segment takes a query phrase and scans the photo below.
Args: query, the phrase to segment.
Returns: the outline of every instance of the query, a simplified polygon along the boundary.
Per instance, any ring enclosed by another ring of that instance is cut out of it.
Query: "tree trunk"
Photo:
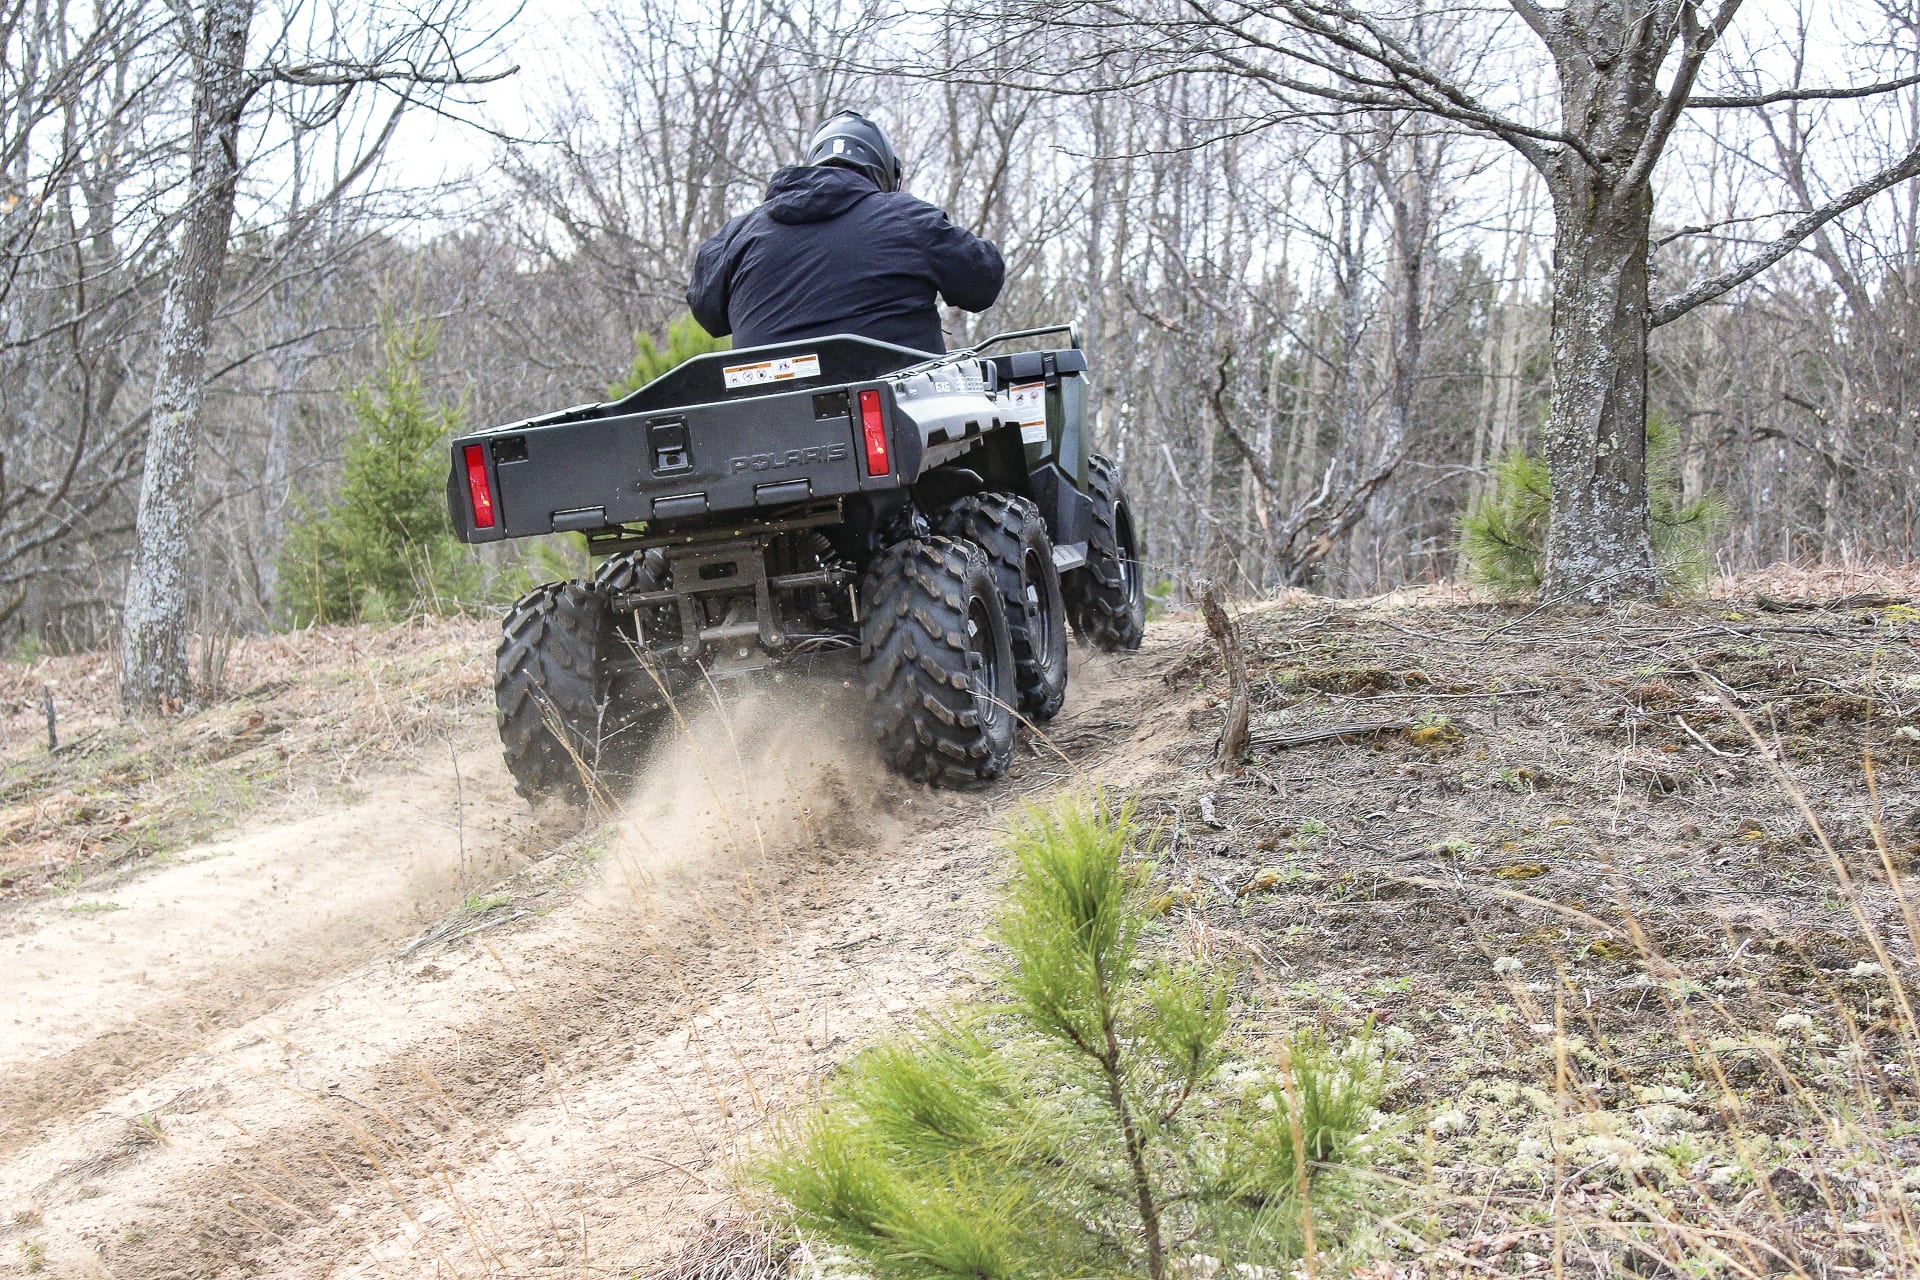
[[[1531,10],[1545,32],[1560,76],[1560,119],[1580,144],[1561,147],[1545,168],[1555,213],[1552,322],[1553,372],[1544,446],[1552,490],[1541,599],[1558,603],[1600,603],[1650,597],[1660,588],[1652,547],[1645,472],[1648,338],[1653,324],[1649,296],[1653,173],[1677,108],[1665,113],[1671,95],[1683,96],[1712,39],[1703,39],[1685,4],[1660,8],[1609,0],[1570,0],[1552,13]],[[1657,84],[1661,67],[1681,30],[1688,32],[1686,53],[1669,90]]]
[[[155,712],[183,705],[190,691],[188,651],[189,539],[204,360],[227,250],[238,178],[238,132],[249,88],[243,57],[255,0],[206,0],[195,37],[196,81],[189,197],[174,267],[163,306],[159,359],[122,628],[121,705],[126,714]]]
[[[1562,148],[1546,171],[1555,215],[1552,317],[1553,368],[1544,449],[1552,487],[1541,598],[1546,602],[1595,604],[1652,596],[1658,591],[1645,477],[1650,234],[1653,206],[1652,167],[1660,149],[1654,118],[1663,98],[1656,77],[1673,35],[1651,12],[1605,0],[1572,0],[1557,16],[1550,42],[1559,74],[1561,119],[1583,142]]]
[[[266,409],[267,433],[261,470],[261,523],[255,587],[256,602],[270,623],[278,602],[279,557],[284,539],[287,508],[290,500],[289,459],[291,444],[291,423],[298,391],[310,352],[308,342],[293,337],[275,362],[273,386],[268,393]]]
[[[1648,185],[1629,192],[1611,191],[1590,178],[1557,202],[1553,316],[1553,378],[1545,445],[1552,490],[1542,599],[1594,603],[1650,596],[1658,589],[1645,491],[1647,356],[1649,331],[1648,261],[1652,200]]]
[[[1427,316],[1428,275],[1433,251],[1432,218],[1435,187],[1443,160],[1443,145],[1410,127],[1406,137],[1384,149],[1376,170],[1382,191],[1389,203],[1392,276],[1390,280],[1390,352],[1384,435],[1370,464],[1373,474],[1394,467],[1417,433]],[[1377,489],[1354,513],[1355,522],[1364,521],[1375,531],[1375,560],[1369,590],[1378,591],[1386,575],[1381,555],[1381,522],[1376,519],[1387,495]],[[1404,530],[1388,520],[1396,540],[1402,573],[1407,542]],[[1383,479],[1381,490],[1392,482]]]

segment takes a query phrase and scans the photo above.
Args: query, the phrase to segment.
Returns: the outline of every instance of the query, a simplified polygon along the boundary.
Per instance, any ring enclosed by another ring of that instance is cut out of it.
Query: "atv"
[[[1108,651],[1137,648],[1144,632],[1141,544],[1115,464],[1084,449],[1087,360],[1070,326],[1007,332],[941,357],[851,335],[700,355],[614,402],[584,405],[456,438],[447,495],[455,529],[470,544],[574,531],[599,563],[590,579],[544,584],[515,603],[505,617],[495,668],[497,718],[508,767],[522,795],[588,801],[608,780],[631,774],[685,692],[756,674],[857,659],[882,754],[898,772],[936,786],[976,786],[1003,775],[1012,757],[1017,718],[1039,723],[1059,712],[1067,693],[1067,620],[1084,642]],[[987,354],[999,346],[1066,333],[1068,346]]]

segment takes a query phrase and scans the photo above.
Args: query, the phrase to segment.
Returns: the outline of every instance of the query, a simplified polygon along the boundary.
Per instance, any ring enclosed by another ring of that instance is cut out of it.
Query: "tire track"
[[[842,757],[822,745],[848,719],[845,706],[774,720],[773,736],[797,748],[768,767],[733,735],[631,806],[628,826],[610,841],[597,879],[543,917],[405,962],[366,963],[217,1038],[15,1157],[0,1173],[0,1193],[37,1215],[32,1232],[59,1274],[136,1277],[595,1274],[644,1262],[726,1197],[725,1174],[761,1124],[880,1020],[903,1017],[968,977],[1001,820],[1022,795],[1072,783],[1088,765],[1116,779],[1140,770],[1162,744],[1152,708],[1170,697],[1161,678],[1188,635],[1153,633],[1144,653],[1082,665],[1053,737],[1064,746],[1017,761],[1014,784],[982,793],[928,793],[885,775],[870,757]],[[675,803],[689,776],[711,778],[719,761],[738,767],[744,782],[793,795],[790,822]]]

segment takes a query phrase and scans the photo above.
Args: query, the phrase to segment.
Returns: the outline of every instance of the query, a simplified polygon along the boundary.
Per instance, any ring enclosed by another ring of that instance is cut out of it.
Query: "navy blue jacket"
[[[953,225],[942,211],[906,193],[883,193],[863,173],[836,166],[796,166],[778,170],[767,187],[765,203],[730,222],[698,250],[686,299],[694,317],[713,336],[733,334],[737,348],[848,332],[931,353],[945,352],[935,295],[956,307],[978,312],[994,304],[1004,281],[1004,261],[995,245]]]

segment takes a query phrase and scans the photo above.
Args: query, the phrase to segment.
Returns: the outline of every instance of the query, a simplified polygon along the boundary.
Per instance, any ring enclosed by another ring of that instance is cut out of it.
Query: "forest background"
[[[1459,519],[1512,451],[1538,446],[1549,390],[1553,206],[1541,181],[1508,147],[1442,118],[1290,95],[1257,78],[1192,73],[1177,62],[1183,7],[1142,5],[1128,54],[1082,23],[1033,24],[1035,9],[922,12],[888,3],[641,0],[574,12],[495,11],[452,0],[405,9],[376,0],[258,5],[247,58],[265,68],[238,131],[239,194],[207,348],[192,522],[193,625],[209,636],[286,622],[285,544],[338,494],[362,388],[382,364],[384,315],[417,325],[421,401],[471,427],[602,397],[634,364],[636,333],[665,338],[698,242],[752,203],[821,117],[849,105],[882,118],[907,160],[907,187],[1004,247],[1010,284],[989,314],[947,313],[950,344],[1029,324],[1075,320],[1095,359],[1097,445],[1121,460],[1142,513],[1155,579],[1172,592],[1196,572],[1251,593],[1297,584],[1347,596],[1456,575]],[[170,6],[139,0],[6,0],[0,24],[0,644],[68,649],[112,643],[125,595],[177,222],[187,202],[195,67]],[[1677,502],[1718,495],[1728,512],[1708,549],[1731,572],[1787,560],[1912,561],[1920,448],[1920,184],[1905,182],[1823,225],[1771,270],[1654,333],[1650,412],[1670,439]],[[1920,142],[1920,6],[1901,0],[1832,4],[1753,3],[1699,71],[1700,92],[1730,105],[1686,114],[1657,172],[1653,274],[1668,292],[1713,275]],[[1553,68],[1528,55],[1516,5],[1437,8],[1423,57],[1498,91],[1521,114],[1554,96]],[[1870,96],[1814,96],[1830,85],[1893,86]]]

